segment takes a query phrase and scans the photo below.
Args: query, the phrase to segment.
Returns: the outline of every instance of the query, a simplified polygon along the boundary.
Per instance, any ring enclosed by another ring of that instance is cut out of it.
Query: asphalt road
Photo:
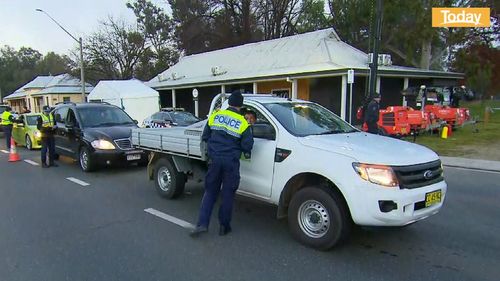
[[[215,213],[209,234],[196,239],[190,238],[186,229],[143,211],[151,208],[191,223],[195,223],[202,192],[201,184],[189,184],[184,195],[177,200],[169,201],[158,197],[153,188],[153,183],[147,180],[145,168],[134,167],[110,169],[84,174],[75,163],[62,159],[58,168],[43,169],[26,162],[7,163],[8,155],[0,152],[0,280],[280,280],[500,280],[500,174],[496,173],[447,168],[445,173],[449,188],[445,207],[438,215],[403,229],[356,229],[346,244],[328,252],[322,252],[307,248],[294,241],[288,232],[286,220],[275,220],[275,207],[239,197],[235,206],[233,233],[225,237],[217,236],[217,222]],[[30,152],[20,148],[21,158],[39,162],[39,151]],[[82,186],[66,178],[72,177],[90,184]]]

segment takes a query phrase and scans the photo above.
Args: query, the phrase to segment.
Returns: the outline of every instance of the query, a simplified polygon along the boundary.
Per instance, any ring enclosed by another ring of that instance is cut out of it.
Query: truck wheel
[[[154,171],[155,175],[155,185],[156,189],[160,196],[165,198],[172,199],[177,197],[183,193],[185,185],[185,174],[178,172],[172,163],[168,159],[162,158],[157,161],[155,165]]]
[[[85,172],[91,172],[95,170],[96,166],[93,159],[92,160],[91,154],[87,147],[81,147],[79,153],[79,162],[81,169]]]
[[[346,238],[350,230],[351,224],[347,209],[343,202],[336,193],[323,187],[316,186],[306,187],[300,190],[293,196],[288,209],[288,219],[289,227],[293,237],[304,245],[321,250],[327,250],[338,244]]]

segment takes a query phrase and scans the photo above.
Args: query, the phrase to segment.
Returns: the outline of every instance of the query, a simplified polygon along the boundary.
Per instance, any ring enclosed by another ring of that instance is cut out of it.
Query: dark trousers
[[[42,165],[43,164],[48,162],[46,162],[47,156],[47,149],[48,151],[49,165],[50,165],[54,164],[55,146],[55,141],[53,136],[50,137],[42,137],[41,160]]]
[[[202,201],[199,215],[198,226],[203,226],[208,227],[213,208],[220,192],[222,193],[222,202],[219,209],[219,221],[221,225],[229,227],[231,221],[234,197],[235,193],[239,186],[240,176],[239,170],[240,166],[239,159],[225,158],[213,158],[209,165],[208,172],[205,179],[205,192]]]
[[[6,146],[7,150],[10,150],[11,146],[12,127],[12,126],[13,125],[11,125],[3,126],[3,128],[4,135],[6,142]]]
[[[379,134],[379,130],[378,126],[376,122],[375,123],[367,122],[368,131],[367,132],[374,134]]]

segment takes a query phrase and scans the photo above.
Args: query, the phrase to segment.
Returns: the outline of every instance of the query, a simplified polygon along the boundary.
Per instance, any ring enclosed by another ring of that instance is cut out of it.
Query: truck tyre
[[[155,163],[154,172],[155,186],[157,191],[159,195],[165,198],[172,199],[176,198],[184,192],[185,182],[185,174],[177,171],[175,167],[172,162],[165,158],[161,158]]]
[[[302,188],[293,196],[288,209],[288,221],[290,230],[293,237],[304,245],[321,250],[328,250],[343,241],[349,234],[351,223],[347,208],[339,196],[332,190],[327,187],[315,186]]]

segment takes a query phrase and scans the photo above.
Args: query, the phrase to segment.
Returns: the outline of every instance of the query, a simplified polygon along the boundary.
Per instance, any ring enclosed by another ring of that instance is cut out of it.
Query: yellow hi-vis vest
[[[220,110],[215,112],[209,117],[208,124],[212,130],[218,130],[223,131],[235,137],[240,138],[243,133],[249,126],[249,125],[242,115],[229,110]]]
[[[50,113],[49,116],[45,115],[46,114],[41,114],[42,122],[42,127],[46,128],[50,128],[53,127],[54,124],[52,115]]]
[[[12,122],[9,120],[11,115],[13,115],[8,111],[4,111],[2,114],[2,118],[1,118],[2,120],[1,125],[8,126],[8,125],[12,125]]]

